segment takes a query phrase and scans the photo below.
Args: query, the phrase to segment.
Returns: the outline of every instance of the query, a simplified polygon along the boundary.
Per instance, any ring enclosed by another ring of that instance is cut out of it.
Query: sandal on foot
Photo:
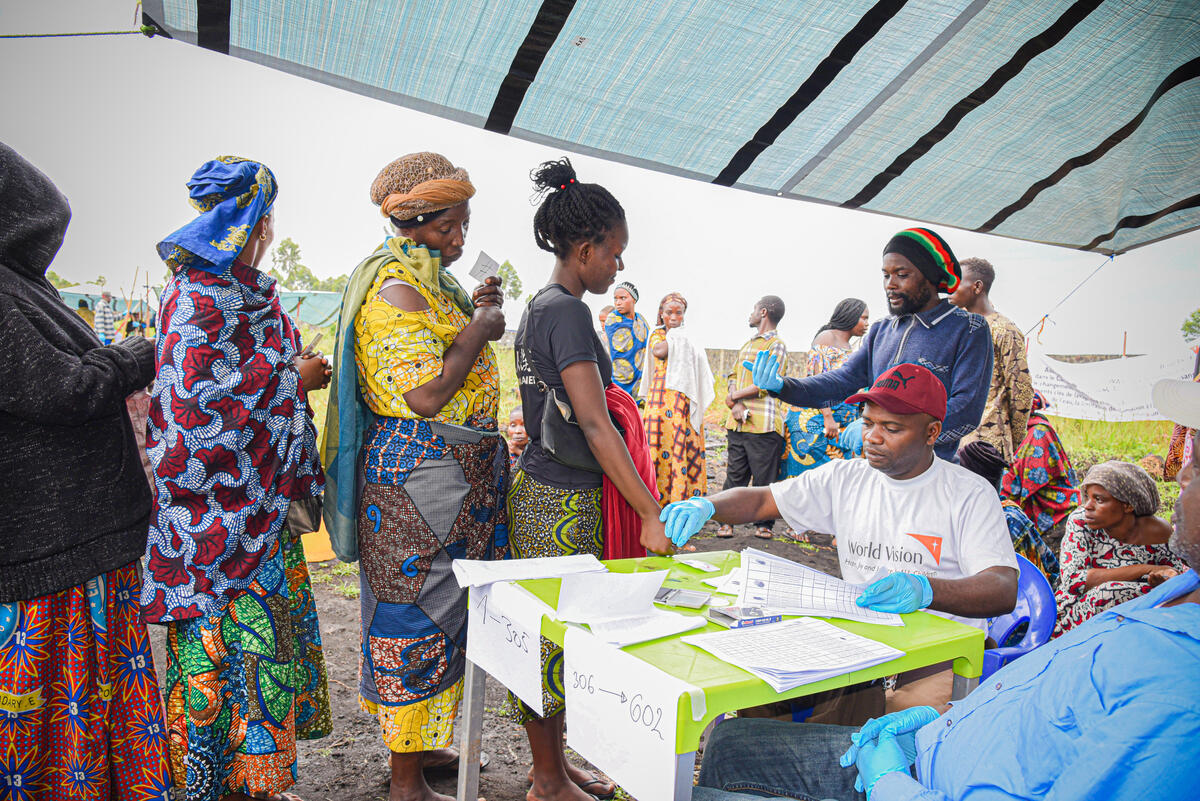
[[[718,528],[715,536],[718,538],[727,539],[734,537],[734,532],[732,526],[727,525],[723,525]]]
[[[422,771],[427,774],[442,775],[454,775],[458,773],[461,756],[461,753],[452,760],[435,764],[422,766]],[[490,763],[490,755],[482,751],[480,753],[480,770],[485,769]]]
[[[760,539],[768,540],[773,539],[773,534],[772,530],[763,528],[756,528],[754,532],[754,536]]]

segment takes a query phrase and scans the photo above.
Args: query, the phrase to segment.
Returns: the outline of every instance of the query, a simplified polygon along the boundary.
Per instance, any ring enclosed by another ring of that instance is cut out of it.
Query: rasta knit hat
[[[906,258],[942,293],[953,293],[961,282],[962,273],[960,265],[949,246],[941,236],[929,229],[919,228],[910,228],[902,231],[893,236],[884,248],[883,254],[896,253]]]

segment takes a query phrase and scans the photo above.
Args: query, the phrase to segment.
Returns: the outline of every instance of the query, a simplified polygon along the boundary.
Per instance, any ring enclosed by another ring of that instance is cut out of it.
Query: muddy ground
[[[335,732],[325,739],[299,743],[299,783],[291,790],[306,801],[386,801],[388,794],[387,752],[374,719],[359,710],[357,690],[359,634],[358,567],[334,561],[310,564],[329,675]],[[481,774],[481,795],[490,801],[523,801],[528,785],[525,778],[530,765],[530,755],[523,729],[499,714],[505,694],[501,685],[488,678],[483,729],[483,750],[491,756],[491,763]],[[710,521],[692,541],[698,551],[741,550],[750,545],[837,575],[837,559],[828,536],[813,533],[811,544],[799,544],[786,537],[786,525],[779,520],[772,540],[758,539],[750,526],[737,526],[734,539],[716,539],[716,525]],[[725,437],[721,430],[709,425],[707,466],[710,492],[719,490],[725,478]],[[166,665],[162,647],[163,627],[151,626],[156,663],[160,670]],[[456,788],[453,775],[430,780],[434,790],[453,796]]]

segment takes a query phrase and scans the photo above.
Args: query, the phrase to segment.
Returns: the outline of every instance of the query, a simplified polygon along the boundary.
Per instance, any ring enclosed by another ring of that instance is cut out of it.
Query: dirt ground
[[[291,791],[306,801],[385,801],[387,797],[387,752],[374,719],[359,710],[357,690],[358,674],[359,614],[357,566],[334,561],[310,564],[329,676],[335,732],[325,739],[299,743],[299,781]],[[486,690],[482,749],[491,756],[491,763],[481,774],[481,795],[490,801],[523,801],[528,787],[525,776],[532,762],[523,729],[500,714],[505,689],[489,677]],[[710,521],[692,541],[698,551],[741,550],[750,545],[837,575],[837,558],[828,536],[813,533],[811,544],[798,544],[785,537],[786,524],[777,521],[774,540],[757,539],[750,526],[737,526],[734,539],[716,539],[716,525]],[[721,430],[709,425],[706,438],[709,444],[707,465],[710,493],[719,490],[725,478],[725,437]],[[161,671],[166,662],[162,647],[163,627],[151,626],[156,664]],[[430,780],[433,790],[454,796],[456,779],[453,775]]]

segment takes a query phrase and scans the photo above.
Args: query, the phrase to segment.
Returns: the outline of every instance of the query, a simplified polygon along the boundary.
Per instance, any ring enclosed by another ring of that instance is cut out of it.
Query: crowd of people
[[[497,277],[467,291],[448,269],[463,255],[475,189],[466,170],[434,152],[408,154],[382,167],[368,193],[394,232],[355,267],[343,295],[332,361],[304,342],[261,264],[273,241],[279,183],[264,163],[226,156],[201,164],[186,185],[197,215],[156,245],[169,272],[152,337],[117,337],[98,303],[94,330],[44,278],[71,219],[67,200],[35,166],[0,144],[0,353],[10,367],[0,389],[0,468],[8,501],[0,535],[0,795],[36,799],[153,799],[294,801],[298,740],[329,736],[333,722],[319,618],[300,535],[324,525],[340,559],[361,562],[360,709],[375,719],[389,758],[391,800],[435,800],[425,773],[458,766],[453,724],[463,692],[468,599],[450,571],[453,560],[592,555],[611,558],[673,553],[715,518],[717,538],[748,522],[766,539],[781,517],[795,535],[833,534],[842,577],[864,586],[858,604],[882,612],[929,611],[979,628],[1015,607],[1022,554],[1058,588],[1056,640],[1019,660],[950,709],[951,669],[942,664],[815,697],[810,723],[741,719],[718,726],[705,754],[696,798],[733,801],[745,794],[802,798],[992,798],[1190,797],[1200,720],[1189,686],[1200,660],[1200,488],[1191,454],[1200,424],[1200,383],[1166,382],[1155,389],[1158,408],[1181,426],[1175,527],[1158,518],[1158,486],[1136,465],[1102,462],[1077,479],[1028,376],[1021,333],[988,300],[996,272],[984,259],[958,260],[944,238],[924,227],[900,231],[882,249],[887,318],[872,323],[864,300],[843,299],[812,340],[803,377],[788,376],[789,354],[778,332],[785,301],[765,295],[748,316],[752,333],[723,384],[728,465],[722,490],[709,496],[704,420],[716,385],[704,350],[687,333],[688,300],[676,291],[661,298],[650,327],[632,282],[615,285],[631,230],[622,205],[606,187],[582,181],[566,158],[535,168],[534,242],[554,257],[549,279],[525,306],[513,345],[520,404],[501,425],[498,341],[505,332],[504,291]],[[542,712],[509,695],[506,716],[524,728],[532,752],[529,801],[584,801],[615,796],[615,784],[572,763],[564,751],[563,650],[541,638]],[[151,386],[143,432],[134,432],[126,401]],[[155,666],[146,624],[165,627],[166,664]],[[613,293],[596,332],[583,297]],[[329,388],[321,438],[308,395]],[[1067,527],[1059,555],[1046,542],[1058,524]]]

